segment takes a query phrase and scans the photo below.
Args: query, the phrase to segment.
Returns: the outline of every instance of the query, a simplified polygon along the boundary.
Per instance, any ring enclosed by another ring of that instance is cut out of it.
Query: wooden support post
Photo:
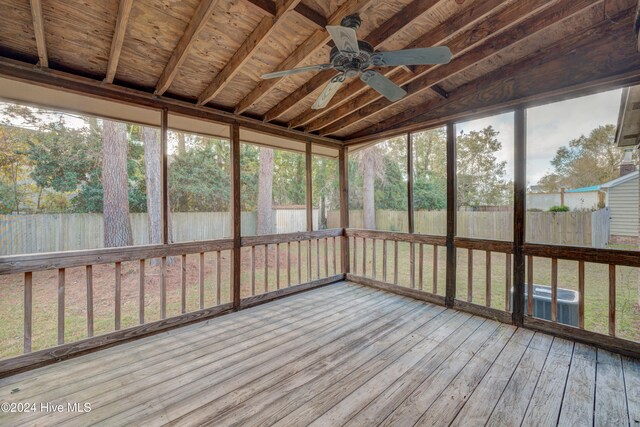
[[[511,304],[512,316],[512,321],[515,326],[523,326],[524,316],[525,274],[525,260],[524,247],[526,226],[526,111],[523,107],[519,107],[515,110],[514,119],[514,223],[513,282],[513,296]],[[528,306],[528,315],[533,317],[533,283],[529,283]],[[529,261],[529,270],[533,269],[533,263],[530,256]],[[530,282],[532,282],[533,272],[529,271]]]
[[[407,175],[408,179],[407,183],[408,195],[408,233],[415,233],[414,216],[414,180],[413,171],[414,167],[413,150],[413,140],[411,134],[407,134]]]
[[[231,152],[232,164],[231,171],[232,175],[231,179],[232,187],[232,222],[233,231],[232,235],[233,241],[233,248],[231,256],[231,263],[232,299],[233,307],[236,311],[240,309],[241,289],[241,220],[240,169],[240,129],[238,123],[231,124],[231,142],[232,154]]]
[[[312,198],[312,146],[310,142],[306,144],[305,151],[306,182],[306,215],[307,231],[313,231],[313,221]]]
[[[339,177],[340,199],[340,226],[343,230],[343,234],[340,240],[341,244],[341,263],[343,273],[350,273],[350,265],[349,242],[346,236],[345,231],[349,226],[348,190],[348,153],[347,148],[344,147],[339,149]]]
[[[457,210],[456,200],[457,194],[457,182],[456,175],[457,171],[456,162],[455,131],[455,126],[451,121],[446,124],[447,134],[447,224],[446,245],[447,249],[446,256],[446,286],[445,303],[448,308],[453,306],[456,294],[456,251],[454,243],[454,238],[456,234]]]
[[[164,244],[168,244],[172,238],[169,234],[169,206],[168,183],[168,109],[163,107],[161,115],[161,130],[160,134],[161,144],[161,163],[162,197],[162,240]]]

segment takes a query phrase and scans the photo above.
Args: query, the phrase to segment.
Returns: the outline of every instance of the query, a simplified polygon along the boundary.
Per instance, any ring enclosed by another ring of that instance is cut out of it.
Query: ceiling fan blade
[[[373,65],[380,66],[422,65],[439,64],[445,64],[451,61],[452,55],[450,49],[445,46],[437,46],[439,47],[408,49],[384,52],[377,52],[372,56]]]
[[[287,70],[279,71],[264,74],[260,77],[263,79],[267,79],[284,77],[290,75],[311,71],[321,70],[325,70],[333,68],[335,66],[332,64],[317,64],[319,65],[314,65]]]
[[[356,54],[359,53],[358,40],[357,41],[356,31],[352,28],[341,26],[326,26],[327,30],[331,36],[335,44],[339,51],[343,52]]]
[[[375,71],[369,70],[362,73],[361,80],[366,84],[378,92],[390,101],[396,101],[404,97],[407,92],[386,77]]]
[[[314,109],[321,109],[325,107],[330,101],[334,96],[343,84],[346,79],[344,74],[340,74],[333,77],[325,87],[311,108]]]

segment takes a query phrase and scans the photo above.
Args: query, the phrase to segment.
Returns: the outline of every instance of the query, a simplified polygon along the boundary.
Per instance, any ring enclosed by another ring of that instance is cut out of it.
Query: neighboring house
[[[639,172],[635,171],[627,174],[601,185],[601,189],[606,191],[606,203],[610,211],[610,243],[615,244],[625,244],[634,245],[639,243],[639,206],[640,202],[639,197],[640,192],[639,185]]]

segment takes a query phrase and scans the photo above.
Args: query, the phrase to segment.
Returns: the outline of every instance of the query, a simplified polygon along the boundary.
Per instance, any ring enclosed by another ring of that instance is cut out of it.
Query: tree
[[[415,210],[439,210],[446,209],[446,128],[441,127],[429,130],[412,134],[414,151],[414,206]]]
[[[551,163],[555,170],[541,178],[540,183],[546,191],[559,191],[561,187],[570,188],[576,188],[590,186],[607,182],[618,177],[620,164],[625,150],[615,145],[615,135],[616,127],[610,123],[593,129],[587,136],[583,135],[577,138],[570,140],[567,146],[563,146],[558,149]]]
[[[149,244],[162,244],[162,204],[161,167],[161,148],[158,139],[158,134],[156,129],[148,127],[142,127],[141,134],[144,147],[145,180],[146,186],[146,207],[148,218],[148,224]]]
[[[103,186],[104,239],[104,247],[129,246],[133,244],[133,240],[129,214],[127,159],[128,151],[127,128],[124,123],[107,120],[103,120],[102,180]]]
[[[457,203],[458,207],[468,206],[499,205],[509,203],[512,192],[512,184],[506,181],[506,161],[499,162],[494,154],[503,148],[497,137],[499,133],[490,126],[479,131],[461,132],[456,140],[457,146],[457,163],[458,171],[457,176],[458,186]]]
[[[259,235],[273,233],[272,217],[273,205],[273,181],[274,159],[273,149],[264,147],[260,147],[259,152],[259,166],[258,183],[257,206],[257,218],[256,233]]]

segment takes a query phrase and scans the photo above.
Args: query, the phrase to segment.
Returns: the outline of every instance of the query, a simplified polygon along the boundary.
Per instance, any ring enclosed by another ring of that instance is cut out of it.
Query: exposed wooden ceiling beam
[[[636,40],[636,46],[638,51],[640,52],[640,0],[639,0],[636,8],[636,12],[634,25],[634,29]]]
[[[534,0],[528,3],[529,8],[526,14],[522,10],[516,15],[520,19],[503,21],[505,16],[518,7],[509,8],[482,23],[484,29],[493,27],[499,31],[490,31],[493,35],[478,46],[457,57],[448,64],[436,67],[425,66],[415,68],[418,77],[403,83],[408,94],[401,102],[406,101],[427,90],[434,84],[438,84],[444,80],[468,68],[549,27],[589,8],[595,11],[602,11],[603,0],[576,0],[569,2],[551,2]],[[322,129],[320,134],[331,134],[360,121],[383,110],[393,104],[385,98],[377,97],[376,101],[360,106],[351,106],[352,112],[345,118]],[[451,50],[457,53],[457,47]]]
[[[480,77],[452,91],[447,101],[433,100],[413,107],[353,135],[347,140],[346,144],[359,144],[381,138],[385,138],[442,124],[446,121],[467,118],[471,115],[486,115],[504,111],[517,105],[534,105],[552,100],[560,100],[640,82],[640,54],[635,52],[635,40],[622,36],[631,21],[629,10],[618,15],[623,18],[613,24],[601,14],[599,23],[550,45],[530,56]],[[613,44],[617,49],[610,49]]]
[[[440,0],[415,0],[405,7],[388,20],[371,32],[365,40],[377,49],[385,41],[437,4]],[[329,70],[317,74],[310,80],[287,97],[266,113],[264,117],[264,121],[271,121],[276,119],[288,111],[299,102],[324,85],[335,75],[335,71]]]
[[[110,53],[105,80],[106,83],[113,83],[115,76],[125,36],[127,24],[130,16],[133,0],[120,0],[118,14],[116,24],[112,41]]]
[[[286,59],[273,71],[281,71],[293,68],[308,58],[315,52],[326,44],[331,39],[325,29],[318,29],[310,36]],[[261,81],[252,91],[239,102],[235,109],[235,114],[241,114],[255,104],[272,90],[280,80],[276,78]],[[344,16],[357,12],[363,9],[375,0],[347,0],[331,16],[327,21],[327,25],[338,25]]]
[[[295,6],[294,11],[306,20],[319,28],[324,28],[327,24],[326,18],[316,11],[303,3],[300,3]],[[276,3],[271,0],[244,0],[248,3],[252,5],[266,15],[274,17],[276,14]]]
[[[505,6],[502,0],[487,0],[476,3],[456,14],[449,20],[450,24],[437,26],[408,45],[404,48],[425,47],[446,44],[453,37],[463,34],[469,34],[468,30],[464,33],[469,27],[485,20],[487,16]],[[295,118],[289,123],[290,127],[296,128],[307,124],[318,117],[325,116],[335,121],[353,111],[345,108],[337,108],[346,102],[364,93],[367,98],[374,100],[380,96],[357,78],[351,82],[332,99],[328,106],[321,110],[309,110]],[[387,77],[397,82],[404,82],[416,76],[406,72],[403,68],[396,68],[385,73]],[[309,130],[321,128],[316,125],[308,125]],[[328,122],[320,122],[327,126]],[[342,115],[337,116],[334,112]],[[471,41],[475,39],[467,39]]]
[[[213,12],[219,0],[202,0],[198,6],[191,20],[173,52],[160,77],[156,85],[155,94],[160,95],[164,93],[170,86],[177,73],[178,69],[184,61],[192,44],[196,41],[198,35],[205,26],[209,18]]]
[[[196,104],[203,105],[210,101],[223,90],[226,86],[240,70],[245,63],[250,60],[253,55],[270,35],[278,23],[281,22],[286,13],[296,7],[300,2],[300,0],[282,0],[277,3],[275,15],[273,17],[267,16],[263,17],[258,25],[231,58],[220,72],[215,76],[213,80],[199,96]]]
[[[48,57],[46,45],[43,16],[41,0],[30,0],[32,18],[39,62],[39,66],[44,68],[48,67]]]

